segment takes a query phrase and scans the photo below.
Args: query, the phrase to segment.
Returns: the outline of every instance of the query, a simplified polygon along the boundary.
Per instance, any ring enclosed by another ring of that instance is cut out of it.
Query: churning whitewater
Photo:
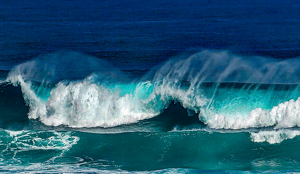
[[[48,126],[57,126],[62,125],[75,128],[112,127],[130,124],[156,117],[163,113],[171,103],[179,103],[190,115],[197,114],[199,121],[212,131],[224,130],[240,130],[253,128],[257,131],[251,132],[251,138],[256,142],[266,141],[270,143],[278,143],[285,139],[293,138],[300,134],[299,130],[284,130],[288,128],[300,127],[300,91],[299,87],[300,79],[298,75],[300,71],[299,58],[284,60],[260,57],[247,57],[234,54],[228,51],[212,50],[203,50],[199,52],[188,53],[175,57],[154,68],[141,77],[129,78],[127,74],[119,70],[109,63],[100,59],[78,53],[65,51],[53,53],[39,57],[14,67],[9,73],[5,83],[12,84],[16,86],[20,85],[26,103],[29,107],[28,119],[36,119]],[[267,133],[259,130],[260,128],[271,128]]]

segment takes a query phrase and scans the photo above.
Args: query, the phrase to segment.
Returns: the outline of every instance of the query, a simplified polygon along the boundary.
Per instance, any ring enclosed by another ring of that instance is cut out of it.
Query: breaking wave
[[[240,129],[270,127],[277,129],[299,127],[300,103],[300,91],[299,87],[300,79],[298,75],[300,71],[298,58],[285,60],[260,57],[247,57],[233,54],[227,51],[211,50],[204,50],[196,53],[180,55],[154,68],[140,78],[130,78],[124,73],[103,60],[73,52],[58,52],[42,56],[17,66],[9,73],[6,82],[21,86],[22,93],[29,108],[28,119],[36,119],[49,126],[55,126],[64,125],[70,127],[111,127],[133,123],[152,118],[161,114],[169,107],[170,103],[177,102],[181,104],[190,116],[196,114],[201,122],[212,129]]]

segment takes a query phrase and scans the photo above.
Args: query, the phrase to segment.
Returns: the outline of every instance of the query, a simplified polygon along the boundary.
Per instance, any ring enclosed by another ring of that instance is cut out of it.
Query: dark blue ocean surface
[[[299,56],[299,32],[300,24],[299,11],[300,5],[298,1],[229,1],[223,2],[210,0],[206,1],[182,0],[170,1],[138,1],[134,0],[126,1],[113,0],[107,1],[1,1],[0,11],[1,69],[9,69],[14,65],[42,54],[65,49],[89,54],[112,62],[121,69],[148,69],[162,61],[174,56],[187,49],[200,48],[228,49],[232,51],[245,54],[269,56],[279,58],[290,58]]]
[[[300,3],[296,1],[239,0],[219,1],[210,0],[140,1],[135,0],[123,1],[118,0],[88,1],[79,0],[43,1],[14,1],[0,0],[0,171],[10,173],[132,173],[136,172],[153,173],[227,173],[261,172],[280,173],[299,172],[300,166],[299,146],[300,128]]]

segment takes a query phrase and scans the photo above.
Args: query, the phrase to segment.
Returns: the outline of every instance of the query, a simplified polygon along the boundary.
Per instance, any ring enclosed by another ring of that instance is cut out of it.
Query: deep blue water
[[[157,173],[233,173],[256,172],[279,173],[299,172],[300,166],[299,146],[300,142],[300,57],[300,5],[299,1],[235,0],[222,1],[209,0],[139,1],[135,0],[123,1],[118,0],[88,1],[79,0],[43,1],[14,1],[0,0],[0,171],[10,173],[65,173],[130,173],[134,172]]]

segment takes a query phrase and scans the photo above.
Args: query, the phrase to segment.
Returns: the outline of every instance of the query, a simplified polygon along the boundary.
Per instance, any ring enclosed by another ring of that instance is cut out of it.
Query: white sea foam
[[[147,108],[146,105],[149,103],[148,98],[144,100],[139,98],[132,93],[122,95],[117,91],[113,91],[103,86],[93,84],[87,81],[66,85],[59,83],[56,88],[51,91],[51,95],[46,104],[46,113],[30,113],[30,118],[39,118],[44,124],[56,126],[61,124],[73,127],[107,127],[137,122],[137,121],[152,117],[159,113],[151,107]],[[138,92],[139,88],[138,86],[134,92]]]
[[[79,141],[79,137],[72,135],[72,132],[40,131],[28,131],[30,130],[17,131],[1,130],[1,137],[0,144],[2,148],[0,157],[5,162],[1,165],[5,164],[4,166],[11,163],[14,164],[21,164],[22,162],[18,156],[21,155],[25,152],[25,153],[30,152],[34,152],[37,150],[41,150],[45,151],[49,150],[58,152],[55,156],[50,159],[46,158],[48,160],[54,160],[59,157],[62,157],[66,151],[67,151],[74,145]]]
[[[257,142],[267,142],[271,144],[280,143],[285,140],[290,139],[296,138],[295,137],[300,135],[300,131],[296,130],[278,130],[276,131],[262,131],[255,133],[251,133],[251,137],[252,141]]]
[[[24,170],[28,170],[28,172],[35,170],[39,168],[44,169],[45,165],[55,163],[55,159],[60,158],[64,158],[64,154],[79,141],[80,137],[74,136],[72,132],[41,131],[32,131],[28,130],[18,131],[0,130],[1,134],[0,143],[1,149],[0,153],[1,165],[0,170],[10,171],[12,172],[15,170],[19,172],[24,172]],[[39,158],[46,160],[41,163],[36,163],[34,162],[27,166],[28,164],[26,160],[29,152],[35,154],[41,150],[47,153],[47,152],[51,152],[53,156],[49,157],[41,155]],[[21,158],[25,156],[25,161]],[[21,168],[18,168],[22,166],[22,170],[19,170]],[[55,155],[52,152],[56,152]]]
[[[71,135],[71,132],[58,132],[52,131],[54,132],[34,131],[13,131],[5,130],[9,135],[12,139],[8,146],[2,153],[5,153],[5,151],[14,151],[14,153],[17,153],[23,151],[35,150],[39,149],[46,150],[60,150],[60,151],[69,149],[70,148],[79,141],[79,137]],[[48,134],[46,135],[43,134]],[[27,140],[32,140],[30,141]]]
[[[275,126],[275,129],[283,128],[298,127],[300,126],[300,97],[296,101],[292,100],[282,103],[277,106],[275,106],[270,110],[264,110],[260,108],[253,109],[248,115],[235,115],[217,114],[210,110],[204,110],[206,109],[201,110],[206,120],[205,123],[209,125],[210,127],[218,129],[241,129],[258,127],[264,127]]]

